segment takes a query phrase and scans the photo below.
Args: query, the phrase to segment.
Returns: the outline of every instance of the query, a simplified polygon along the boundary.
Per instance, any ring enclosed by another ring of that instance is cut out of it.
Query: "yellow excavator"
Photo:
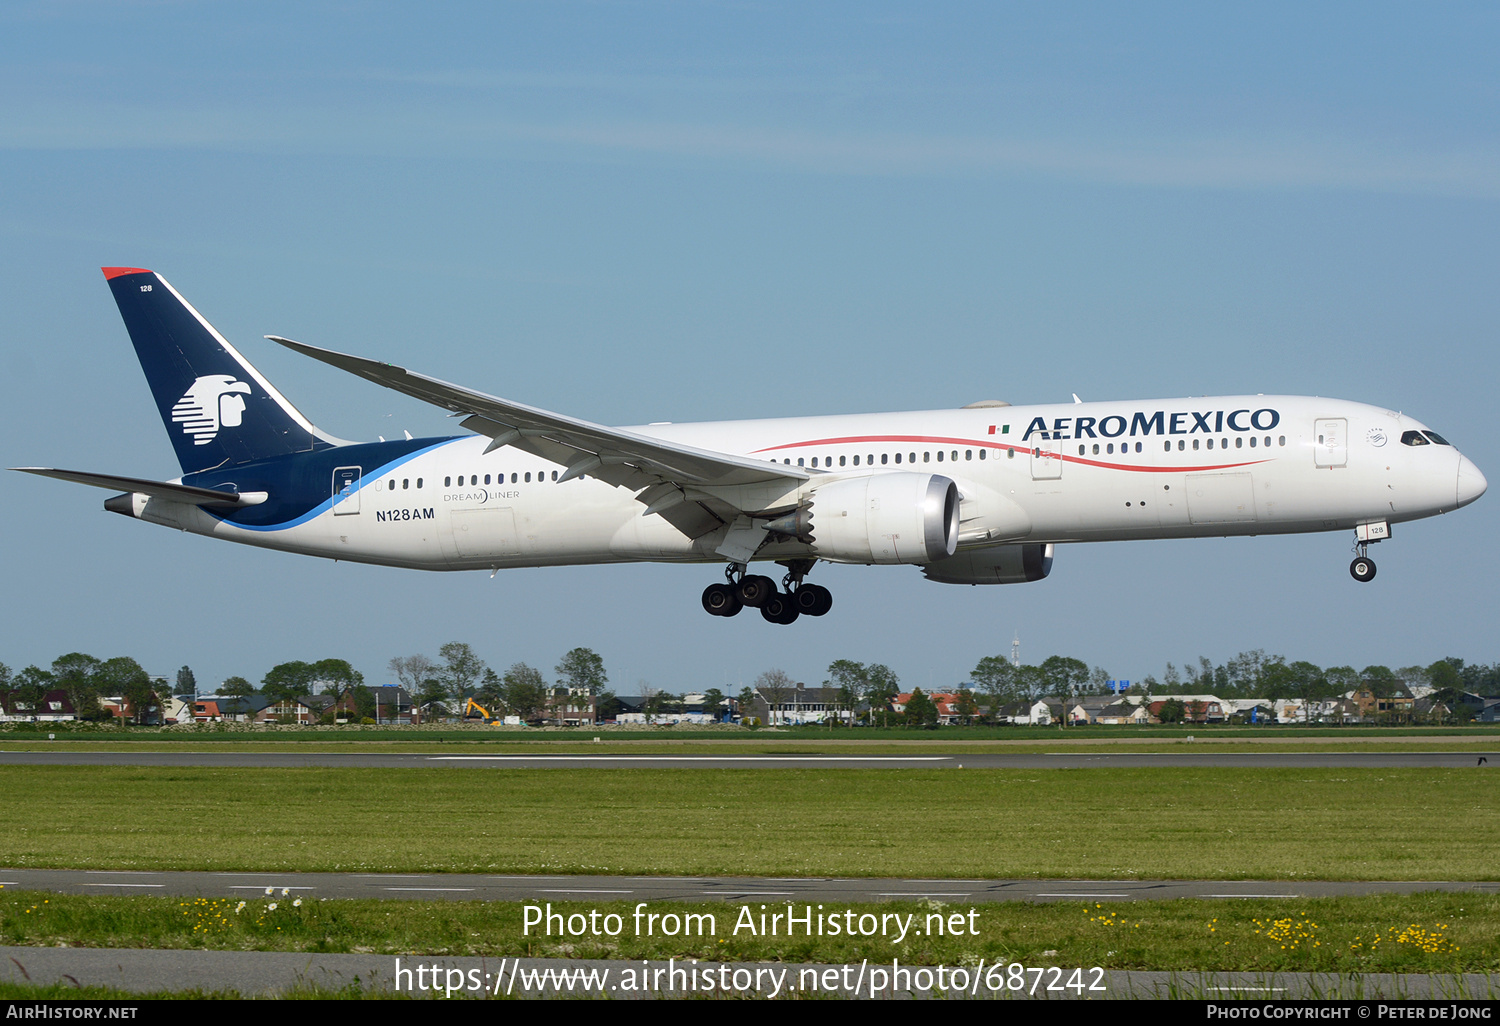
[[[481,717],[486,724],[495,725],[502,723],[502,718],[493,714],[470,697],[467,701],[463,714],[464,719],[474,718],[476,716]]]

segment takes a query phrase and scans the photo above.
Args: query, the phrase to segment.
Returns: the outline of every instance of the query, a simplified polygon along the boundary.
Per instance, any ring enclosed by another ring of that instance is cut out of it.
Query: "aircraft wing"
[[[559,482],[585,475],[640,492],[639,499],[690,537],[698,537],[734,520],[741,511],[721,501],[696,497],[694,502],[683,502],[684,489],[764,484],[792,486],[811,477],[807,471],[779,463],[708,450],[612,428],[478,392],[390,364],[327,350],[269,334],[271,341],[384,386],[465,416],[462,426],[493,439],[488,450],[510,445],[566,467]]]
[[[150,480],[46,468],[21,467],[14,470],[112,490],[142,493],[176,502],[205,506],[233,506],[252,505],[264,500],[264,493],[239,493]]]

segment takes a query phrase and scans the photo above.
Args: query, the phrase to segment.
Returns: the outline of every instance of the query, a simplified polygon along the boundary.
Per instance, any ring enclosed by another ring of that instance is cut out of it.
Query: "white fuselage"
[[[1484,492],[1484,476],[1450,444],[1402,441],[1425,426],[1393,411],[1347,401],[1307,397],[1241,396],[956,410],[644,426],[629,431],[704,449],[807,468],[813,477],[800,485],[740,486],[731,497],[738,509],[787,510],[839,479],[896,472],[942,475],[956,482],[961,497],[959,547],[1344,530],[1367,524],[1408,521],[1454,510]],[[339,559],[416,568],[457,570],[636,561],[721,561],[716,550],[727,528],[691,539],[636,498],[636,492],[586,476],[557,483],[562,467],[512,447],[485,452],[489,438],[448,438],[385,465],[361,467],[317,509],[284,525],[247,529],[187,504],[135,496],[137,517],[228,540]],[[794,538],[772,537],[755,559],[838,558]]]

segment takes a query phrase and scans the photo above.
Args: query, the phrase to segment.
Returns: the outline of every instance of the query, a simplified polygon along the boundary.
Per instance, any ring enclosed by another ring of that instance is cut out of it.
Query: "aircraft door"
[[[1031,450],[1031,473],[1033,480],[1058,480],[1061,476],[1063,463],[1060,453],[1060,443],[1055,440],[1037,440]]]
[[[360,513],[360,483],[362,468],[356,466],[337,468],[333,471],[332,492],[332,507],[335,515],[347,515]]]
[[[1344,418],[1315,420],[1315,450],[1315,466],[1332,468],[1346,466],[1348,450],[1347,439],[1347,422]]]

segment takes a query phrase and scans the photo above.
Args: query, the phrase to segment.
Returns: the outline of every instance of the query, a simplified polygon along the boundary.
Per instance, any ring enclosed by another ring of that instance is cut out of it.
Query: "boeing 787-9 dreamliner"
[[[429,570],[465,570],[649,561],[725,564],[725,581],[708,584],[701,603],[712,615],[731,616],[750,606],[774,624],[828,613],[833,595],[806,579],[818,562],[915,565],[933,582],[970,585],[1032,582],[1048,576],[1059,543],[1337,531],[1354,533],[1353,578],[1368,583],[1376,574],[1367,545],[1390,538],[1392,525],[1456,510],[1487,490],[1483,473],[1443,437],[1405,414],[1341,399],[1264,395],[1021,406],[986,400],[959,409],[611,428],[454,385],[396,366],[267,335],[290,349],[460,415],[467,435],[355,443],[320,432],[161,276],[143,268],[103,268],[180,462],[182,477],[161,481],[43,468],[17,469],[121,492],[104,503],[109,511],[210,537],[329,558]],[[755,563],[781,565],[782,581],[750,571]]]

